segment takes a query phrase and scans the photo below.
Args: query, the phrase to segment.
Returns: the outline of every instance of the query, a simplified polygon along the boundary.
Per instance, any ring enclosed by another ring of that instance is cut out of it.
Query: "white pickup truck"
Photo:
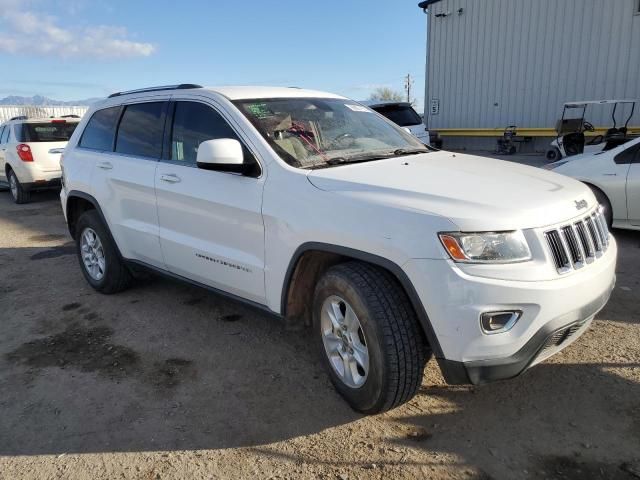
[[[206,88],[185,84],[116,93],[91,107],[70,140],[63,158],[62,205],[86,280],[99,292],[114,293],[128,287],[137,268],[151,269],[249,303],[265,311],[313,327],[312,338],[336,388],[355,409],[367,413],[382,412],[412,399],[422,382],[424,365],[434,355],[448,383],[475,384],[511,378],[570,344],[587,329],[595,315],[605,304],[615,283],[616,246],[592,192],[581,182],[547,171],[496,160],[432,150],[393,123],[359,103],[337,95],[293,88],[247,87]]]

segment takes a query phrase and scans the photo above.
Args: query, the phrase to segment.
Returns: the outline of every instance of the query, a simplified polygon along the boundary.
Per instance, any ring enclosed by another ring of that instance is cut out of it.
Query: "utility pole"
[[[411,90],[413,82],[409,73],[405,78],[405,89],[407,96],[407,102],[411,104]]]

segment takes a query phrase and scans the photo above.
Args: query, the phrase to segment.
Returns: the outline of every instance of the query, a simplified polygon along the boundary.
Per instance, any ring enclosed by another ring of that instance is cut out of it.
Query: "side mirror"
[[[202,142],[198,148],[196,161],[198,168],[225,172],[246,173],[247,166],[244,162],[244,155],[242,147],[239,141],[234,139],[214,139]]]

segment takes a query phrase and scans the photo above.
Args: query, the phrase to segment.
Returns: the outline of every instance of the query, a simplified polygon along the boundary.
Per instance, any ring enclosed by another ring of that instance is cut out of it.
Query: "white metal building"
[[[89,106],[49,106],[15,105],[2,105],[0,108],[0,123],[8,120],[11,118],[19,116],[26,116],[30,118],[47,118],[52,116],[57,117],[64,115],[77,115],[81,117],[85,114]]]
[[[522,133],[529,134],[534,138],[552,136],[564,102],[579,100],[640,98],[640,0],[429,0],[419,3],[427,15],[427,43],[425,121],[430,129],[438,130],[449,147],[489,146],[495,144],[495,135],[509,125],[517,125]],[[597,126],[606,126],[610,121],[610,111],[595,109],[588,119]],[[543,151],[548,138],[541,139],[529,145]],[[640,109],[638,109],[631,126],[640,126]]]

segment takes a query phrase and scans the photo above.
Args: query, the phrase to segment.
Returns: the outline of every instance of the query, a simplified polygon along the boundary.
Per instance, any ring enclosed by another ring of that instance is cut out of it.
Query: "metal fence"
[[[26,116],[29,118],[42,118],[57,117],[65,115],[77,115],[81,117],[85,114],[89,106],[43,106],[21,105],[11,106],[13,105],[7,105],[3,106],[0,106],[0,123],[4,122],[16,116]]]

